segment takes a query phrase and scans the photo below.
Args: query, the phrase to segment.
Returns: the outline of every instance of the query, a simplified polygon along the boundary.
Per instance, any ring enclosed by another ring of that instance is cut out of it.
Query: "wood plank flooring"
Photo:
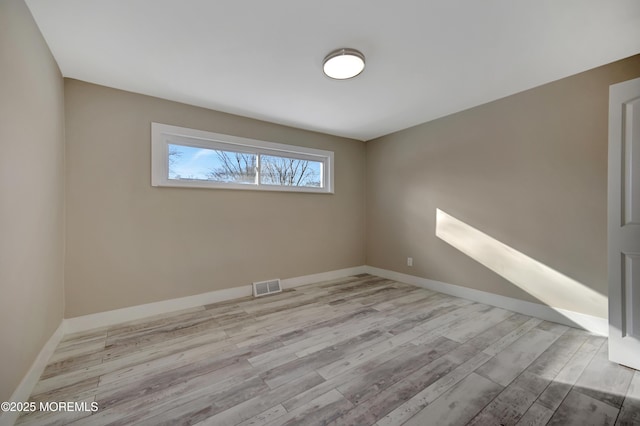
[[[55,401],[97,403],[98,411],[36,412],[20,416],[18,425],[290,425],[640,425],[640,372],[608,362],[606,340],[583,331],[369,275],[360,275],[311,285],[258,299],[247,298],[206,306],[67,336],[58,346],[30,399],[35,402]]]

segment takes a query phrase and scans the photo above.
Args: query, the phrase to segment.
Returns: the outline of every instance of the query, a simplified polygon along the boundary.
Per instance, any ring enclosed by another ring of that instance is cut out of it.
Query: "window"
[[[184,128],[156,123],[152,123],[152,186],[196,187],[328,193],[333,193],[333,152],[256,140]]]

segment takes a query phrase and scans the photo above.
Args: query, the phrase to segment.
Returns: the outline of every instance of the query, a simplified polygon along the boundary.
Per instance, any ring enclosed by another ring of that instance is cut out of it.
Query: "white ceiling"
[[[639,53],[640,53],[640,0],[624,0],[304,0],[26,0],[65,77],[69,77],[121,89],[325,133],[367,140],[462,110]],[[367,58],[366,70],[353,80],[333,81],[322,74],[322,60],[327,53],[342,46],[361,50]]]

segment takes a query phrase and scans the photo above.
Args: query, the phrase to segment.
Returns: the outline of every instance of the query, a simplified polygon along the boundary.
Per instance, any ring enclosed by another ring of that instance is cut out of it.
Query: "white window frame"
[[[270,142],[216,133],[175,126],[152,122],[151,127],[151,151],[152,155],[151,174],[152,187],[183,187],[252,190],[291,192],[325,193],[334,194],[334,153],[329,151]],[[187,179],[168,179],[169,165],[168,148],[169,144],[174,144],[208,149],[243,152],[259,155],[270,155],[321,162],[322,166],[321,187],[290,186],[261,184],[257,165],[256,182],[252,184],[233,183]]]

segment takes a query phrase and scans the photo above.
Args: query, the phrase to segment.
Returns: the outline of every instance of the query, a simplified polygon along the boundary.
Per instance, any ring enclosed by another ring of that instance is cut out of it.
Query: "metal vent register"
[[[253,282],[253,291],[254,297],[264,296],[269,294],[283,292],[280,283],[280,279],[274,279],[266,281],[258,282]]]

